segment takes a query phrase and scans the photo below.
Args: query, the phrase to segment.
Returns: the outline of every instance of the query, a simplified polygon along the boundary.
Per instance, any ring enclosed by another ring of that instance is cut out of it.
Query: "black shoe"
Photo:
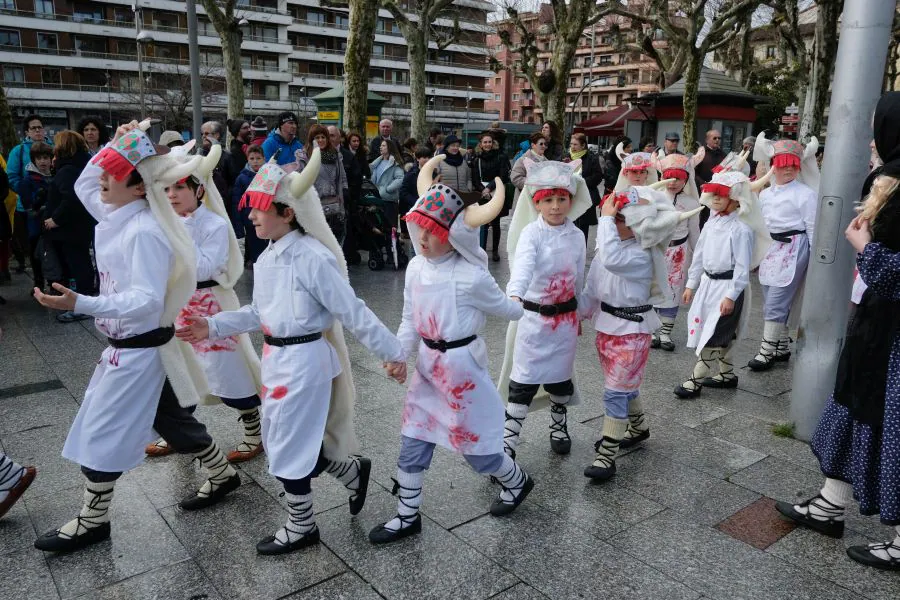
[[[502,259],[498,251],[494,250],[492,254],[492,258],[493,262],[498,262]]]
[[[674,394],[678,397],[682,399],[691,399],[699,397],[701,394],[702,388],[702,384],[693,389],[693,390],[686,388],[682,385],[680,385],[674,388]]]
[[[649,439],[650,435],[649,429],[646,430],[631,438],[623,438],[619,445],[620,449],[626,449],[632,447],[641,442],[645,440]]]
[[[600,483],[608,480],[615,476],[617,470],[615,460],[610,467],[597,467],[592,464],[584,469],[584,476],[590,478],[593,483]]]
[[[54,530],[41,535],[34,543],[35,548],[48,552],[55,552],[59,553],[70,552],[98,543],[110,538],[111,532],[110,522],[106,522],[95,528],[87,530],[84,534],[70,538],[58,536],[60,530]]]
[[[370,459],[362,457],[359,458],[359,484],[357,492],[350,498],[349,509],[351,515],[357,515],[363,508],[366,500],[372,464]]]
[[[665,351],[672,352],[675,350],[675,346],[674,342],[670,341],[659,341],[659,347]]]
[[[722,380],[711,377],[704,378],[701,382],[702,386],[716,389],[728,389],[737,388],[738,384],[738,378],[736,375],[730,378]]]
[[[794,522],[798,524],[822,533],[827,536],[834,538],[839,538],[843,537],[845,524],[843,521],[838,521],[833,519],[823,520],[816,519],[806,514],[802,514],[795,509],[793,504],[786,502],[778,501],[776,504],[776,510],[784,516]],[[802,506],[808,506],[811,502],[820,496],[816,496],[798,505]]]
[[[749,361],[747,365],[750,369],[756,372],[762,372],[767,371],[774,367],[774,365],[777,359],[773,358],[766,361],[759,361],[755,357]]]
[[[524,500],[534,487],[534,481],[526,472],[525,476],[526,478],[521,490],[512,503],[505,502],[498,497],[491,505],[490,511],[493,516],[504,516],[513,512]]]
[[[656,349],[660,348],[661,344],[660,340],[657,336],[653,336],[651,339],[651,348]]]
[[[318,527],[294,542],[287,544],[282,544],[276,540],[274,535],[268,536],[257,543],[256,548],[258,554],[265,555],[277,555],[290,553],[296,550],[312,546],[320,542],[320,535]]]
[[[227,494],[236,489],[241,485],[241,480],[239,475],[236,473],[220,485],[208,496],[202,496],[197,493],[183,500],[179,504],[180,508],[187,511],[192,511],[197,510],[211,506],[221,501]]]
[[[774,362],[788,362],[790,359],[792,353],[789,351],[783,354],[777,354],[773,357]]]
[[[393,530],[385,528],[384,524],[377,526],[370,531],[369,536],[370,542],[374,544],[383,544],[392,543],[421,532],[422,528],[421,516],[417,513],[414,519],[409,526],[397,530]]]
[[[556,439],[552,437],[550,439],[550,445],[551,449],[555,454],[562,455],[566,455],[570,453],[571,449],[571,439]]]
[[[846,551],[848,556],[855,561],[861,564],[884,570],[900,571],[900,559],[896,558],[883,559],[876,556],[870,552],[869,546],[862,545],[848,547]],[[872,545],[880,549],[885,549],[891,546],[891,543],[881,543]]]

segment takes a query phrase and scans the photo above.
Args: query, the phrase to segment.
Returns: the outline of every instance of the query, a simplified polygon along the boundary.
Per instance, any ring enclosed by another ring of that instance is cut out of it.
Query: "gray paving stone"
[[[888,528],[883,526],[883,539],[872,540],[856,533],[845,534],[844,538],[837,540],[803,528],[798,528],[771,546],[766,551],[797,567],[808,571],[816,576],[852,590],[864,597],[873,600],[893,600],[900,597],[900,579],[897,574],[863,566],[846,556],[846,548],[853,545],[863,545],[876,541],[886,541],[894,533]]]
[[[772,423],[779,423],[787,421],[790,401],[790,392],[788,391],[776,396],[768,396],[756,394],[742,389],[735,390],[703,390],[703,397],[711,400],[726,410],[747,415]]]
[[[33,346],[24,346],[20,349],[6,348],[4,339],[0,353],[0,387],[5,388],[20,385],[40,382],[56,378],[54,371],[44,362],[42,357]]]
[[[383,597],[377,593],[373,587],[353,573],[347,572],[297,593],[288,596],[283,600],[379,600]]]
[[[0,521],[0,554],[4,554],[12,551],[32,547],[36,534],[25,505],[24,497],[28,495],[27,490],[25,495],[19,499]]]
[[[176,507],[163,508],[160,513],[194,560],[209,578],[216,589],[226,598],[279,598],[335,576],[345,571],[344,565],[326,546],[321,545],[278,557],[257,556],[255,545],[260,539],[271,534],[287,520],[287,513],[256,484],[249,483],[243,485],[220,504],[205,510],[193,512],[185,512]],[[324,540],[330,537],[330,529],[319,524]]]
[[[698,429],[716,437],[774,456],[815,472],[819,472],[818,461],[812,453],[807,443],[794,439],[776,436],[771,431],[771,423],[746,415],[738,413],[731,413],[701,425]]]
[[[518,584],[492,597],[491,600],[547,600],[547,596],[546,596],[535,589],[523,583],[522,584]]]
[[[46,558],[61,596],[65,598],[80,595],[142,573],[189,559],[187,552],[133,480],[126,475],[117,483],[110,512],[112,528],[111,539],[71,554],[47,554]],[[78,514],[82,500],[82,487],[66,488],[54,494],[26,500],[26,504],[38,532],[42,533],[61,526]]]
[[[162,567],[88,593],[78,597],[78,600],[157,600],[161,599],[184,600],[221,600],[222,596],[217,591],[204,573],[194,561],[187,560],[179,563]]]
[[[389,519],[396,513],[395,499],[387,493],[371,494],[364,511],[351,520],[341,507],[318,516],[319,526],[323,533],[323,541],[354,571],[370,583],[383,596],[390,599],[487,598],[514,585],[518,580],[427,517],[423,519],[423,533],[397,543],[384,546],[372,546],[367,537],[369,530]]]
[[[759,494],[701,472],[648,450],[640,450],[617,459],[617,482],[655,502],[679,512],[706,525],[713,525],[759,498]]]
[[[20,464],[36,465],[38,474],[26,493],[26,498],[38,497],[80,484],[84,481],[78,465],[61,457],[62,448],[71,423],[65,423],[3,435],[4,450]]]
[[[729,481],[741,486],[777,500],[793,502],[804,500],[816,494],[821,488],[823,481],[822,473],[816,473],[775,457],[767,458],[729,477]]]
[[[851,600],[859,597],[853,592],[790,565],[775,557],[736,540],[722,533],[668,510],[645,521],[609,541],[615,548],[652,565],[661,572],[694,590],[712,598],[740,600],[820,600],[824,598],[835,600]]]
[[[510,518],[483,517],[455,529],[453,533],[549,598],[602,598],[610,600],[639,598],[646,599],[696,599],[699,594],[670,578],[584,532],[579,525],[547,513],[538,506],[525,502]]]
[[[0,435],[6,435],[12,433],[53,425],[69,425],[74,419],[78,406],[71,395],[66,389],[57,389],[36,394],[32,394],[0,399]]]
[[[8,553],[0,553],[0,570],[3,574],[1,591],[3,598],[21,600],[51,600],[60,598],[49,569],[40,552],[32,548],[20,550]]]
[[[751,449],[726,441],[711,437],[701,432],[674,424],[669,422],[666,427],[658,427],[645,445],[648,449],[718,478],[724,478],[763,459],[766,455]]]

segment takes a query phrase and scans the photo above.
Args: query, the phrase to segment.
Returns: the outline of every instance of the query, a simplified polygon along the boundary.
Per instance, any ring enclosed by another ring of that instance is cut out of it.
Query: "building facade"
[[[114,122],[140,112],[141,76],[146,114],[163,119],[163,126],[190,127],[190,83],[185,2],[170,0],[0,0],[0,67],[4,88],[17,118],[34,111],[44,115],[51,130],[70,126],[85,114],[99,114]],[[348,11],[321,7],[318,0],[242,0],[236,13],[242,33],[242,55],[246,116],[267,115],[290,109],[307,118],[316,116],[311,98],[342,80],[349,23]],[[492,96],[484,89],[488,71],[487,16],[495,7],[484,0],[456,0],[461,31],[456,42],[442,51],[432,42],[427,68],[428,121],[448,129],[459,127],[468,118],[481,120],[498,118],[496,112],[487,111],[484,102]],[[410,96],[406,43],[390,13],[380,9],[370,70],[370,90],[388,98],[382,115],[402,122],[410,120]],[[226,103],[220,39],[200,3],[197,5],[204,118],[225,117]],[[451,20],[438,20],[436,28],[453,28]]]

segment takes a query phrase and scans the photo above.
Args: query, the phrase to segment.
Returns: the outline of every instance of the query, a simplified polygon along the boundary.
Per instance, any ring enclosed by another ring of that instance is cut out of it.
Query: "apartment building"
[[[633,45],[638,37],[630,21],[615,17],[610,17],[585,30],[577,48],[572,68],[567,81],[567,111],[576,124],[622,104],[629,98],[660,91],[658,66],[651,59],[639,52],[623,51],[621,42]],[[541,122],[541,109],[536,101],[536,94],[518,64],[518,57],[501,43],[498,33],[488,34],[487,44],[492,56],[496,59],[495,67],[503,67],[489,79],[485,88],[491,97],[485,104],[486,109],[499,111],[502,120],[535,123]],[[552,8],[545,3],[538,12],[520,16],[528,27],[537,31],[538,58],[537,73],[542,72],[549,67],[554,40],[550,25],[552,18]],[[507,29],[517,44],[519,37],[509,20],[494,23],[498,30]],[[660,30],[653,33],[653,46],[663,50],[666,46],[665,37]]]
[[[17,117],[38,110],[52,130],[67,127],[86,114],[100,114],[114,121],[139,113],[142,74],[146,114],[177,122],[176,114],[190,114],[190,83],[185,2],[172,0],[0,0],[0,68],[4,88]],[[242,61],[247,115],[268,115],[291,109],[306,117],[315,117],[315,108],[310,98],[327,90],[342,79],[349,24],[348,11],[319,6],[318,0],[243,0],[235,14],[242,33]],[[468,115],[471,120],[496,119],[498,113],[486,110],[484,103],[491,95],[484,89],[488,71],[487,16],[495,7],[484,0],[456,0],[461,32],[456,42],[442,51],[432,44],[427,65],[428,121],[448,129],[460,127]],[[380,10],[370,70],[370,89],[388,99],[382,114],[401,122],[410,120],[410,93],[406,43],[390,13]],[[197,6],[204,117],[224,117],[226,102],[220,39],[199,1]],[[453,21],[443,20],[434,24],[438,29],[453,27]]]

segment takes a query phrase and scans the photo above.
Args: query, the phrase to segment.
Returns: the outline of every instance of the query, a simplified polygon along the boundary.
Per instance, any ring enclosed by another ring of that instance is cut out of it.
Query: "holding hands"
[[[407,366],[406,362],[397,361],[393,362],[385,362],[383,365],[387,375],[396,381],[401,384],[405,383],[407,375]]]
[[[209,326],[207,320],[202,317],[195,317],[189,316],[185,318],[187,326],[177,329],[175,334],[178,339],[191,344],[199,342],[209,337]]]

